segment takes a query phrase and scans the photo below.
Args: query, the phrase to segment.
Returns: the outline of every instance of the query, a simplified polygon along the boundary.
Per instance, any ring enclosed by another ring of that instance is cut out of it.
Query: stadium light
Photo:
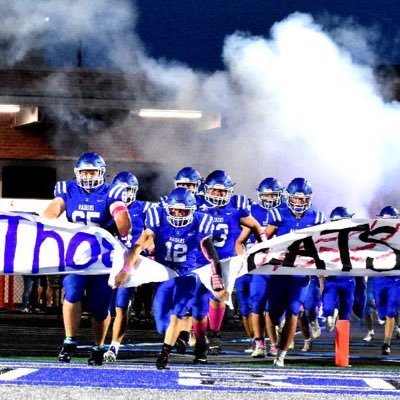
[[[12,105],[0,104],[0,113],[18,113],[20,110],[20,106],[18,105]]]
[[[202,119],[202,112],[197,110],[172,110],[150,109],[140,109],[138,112],[138,116],[144,118],[155,118],[178,119]]]

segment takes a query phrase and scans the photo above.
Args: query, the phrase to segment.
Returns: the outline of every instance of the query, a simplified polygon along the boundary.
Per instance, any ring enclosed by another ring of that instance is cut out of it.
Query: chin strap
[[[218,254],[216,250],[212,241],[211,237],[206,237],[201,243],[201,248],[204,254],[207,259],[211,264],[212,275],[211,278],[211,286],[214,291],[220,291],[224,289],[224,283],[223,285],[221,266]]]

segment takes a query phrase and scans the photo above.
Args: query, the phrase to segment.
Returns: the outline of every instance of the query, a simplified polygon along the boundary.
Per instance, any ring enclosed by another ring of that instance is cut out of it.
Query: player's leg
[[[338,302],[338,283],[335,277],[326,277],[324,281],[324,287],[322,296],[323,300],[323,315],[325,319],[325,326],[327,332],[332,332],[335,327],[336,320],[335,315],[335,310],[337,306]]]
[[[374,327],[374,321],[373,317],[376,308],[375,304],[374,293],[374,287],[375,277],[368,277],[367,286],[366,301],[366,305],[364,315],[364,319],[368,330],[367,334],[363,339],[363,341],[369,342],[373,340],[375,336]]]
[[[268,296],[268,287],[269,275],[253,275],[250,284],[250,302],[252,313],[250,314],[251,318],[254,336],[255,348],[252,354],[252,357],[260,358],[265,357],[266,353],[265,340],[265,321],[264,312]]]
[[[71,359],[76,349],[78,343],[77,338],[82,312],[82,307],[81,302],[83,298],[87,277],[81,275],[71,274],[65,276],[63,280],[63,284],[65,292],[65,297],[63,303],[63,318],[65,333],[65,338],[58,357],[59,361],[64,362],[70,362]]]
[[[108,275],[95,275],[93,276],[89,276],[87,288],[88,304],[91,315],[91,319],[94,336],[94,345],[92,348],[90,356],[88,360],[89,365],[101,365],[103,362],[103,357],[106,350],[104,345],[107,332],[110,324],[111,318],[109,310],[113,292],[112,288],[108,284]]]
[[[203,364],[207,363],[207,358],[209,346],[206,335],[208,323],[209,299],[209,291],[198,279],[196,286],[192,308],[193,318],[192,316],[193,324],[193,331],[196,339],[193,362],[197,364]]]
[[[250,302],[250,288],[252,276],[253,275],[247,274],[242,276],[235,281],[236,295],[239,305],[242,318],[243,324],[246,334],[253,342],[254,336],[252,325],[251,313]]]
[[[209,339],[210,340],[209,347],[209,355],[220,355],[222,348],[222,344],[221,329],[226,307],[225,303],[217,300],[210,291],[209,310],[208,316],[209,320],[209,328],[210,332]]]
[[[286,282],[286,292],[287,298],[285,303],[286,305],[286,310],[285,323],[283,327],[279,346],[279,350],[274,363],[276,366],[283,367],[286,354],[295,336],[298,319],[298,315],[301,305],[304,303],[308,288],[309,281],[309,277],[303,276],[289,276],[285,277]]]
[[[163,346],[160,354],[156,362],[156,367],[159,369],[168,369],[168,359],[172,349],[175,344],[178,337],[184,326],[183,320],[192,307],[196,286],[196,277],[188,275],[190,276],[182,276],[175,279],[175,288],[172,303],[170,322],[165,334]]]
[[[394,276],[390,276],[384,278],[385,282],[387,300],[386,305],[385,316],[384,339],[382,349],[382,354],[386,355],[390,354],[390,346],[395,324],[395,317],[399,309],[400,305],[400,291],[399,284],[400,279]],[[384,316],[381,313],[380,318]]]
[[[115,300],[114,303],[115,316],[112,329],[112,340],[108,349],[103,358],[105,361],[112,362],[116,361],[120,346],[124,337],[126,330],[128,326],[130,308],[132,303],[132,299],[134,294],[134,288],[119,288],[114,291]]]

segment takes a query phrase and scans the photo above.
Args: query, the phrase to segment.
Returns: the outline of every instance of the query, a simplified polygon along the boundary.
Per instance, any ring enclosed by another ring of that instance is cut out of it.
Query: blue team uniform
[[[211,236],[212,228],[212,217],[195,210],[193,222],[183,227],[174,227],[168,222],[166,209],[162,207],[153,207],[146,213],[146,227],[155,233],[155,252],[154,256],[156,261],[176,271],[179,277],[162,282],[157,287],[153,303],[154,315],[158,332],[165,333],[170,321],[170,315],[175,315],[179,318],[184,317],[194,306],[194,299],[198,278],[197,274],[191,271],[205,264],[199,264],[200,242],[205,238]]]
[[[355,277],[355,289],[354,296],[353,311],[356,316],[361,319],[364,317],[364,311],[366,306],[366,302],[367,284],[365,278],[366,277]]]
[[[235,243],[241,231],[240,219],[249,216],[250,212],[248,200],[246,196],[236,195],[231,197],[230,201],[227,205],[220,207],[214,207],[205,201],[200,205],[199,210],[213,217],[213,242],[220,259],[228,258],[235,256]],[[205,263],[207,263],[206,259],[204,258]]]
[[[266,308],[266,305],[268,294],[267,290],[268,286],[269,275],[249,274],[245,274],[235,281],[237,296],[241,310],[242,316],[247,317],[252,313],[259,314]],[[262,227],[266,227],[268,224],[268,210],[253,202],[250,207],[251,215],[259,222]],[[255,236],[251,233],[246,247],[249,247],[256,242]]]
[[[121,240],[129,249],[134,245],[141,235],[145,227],[145,220],[146,212],[153,206],[152,202],[136,200],[128,206],[128,209],[131,221],[131,229],[127,237],[128,238],[121,238]],[[133,297],[134,291],[133,287],[128,288],[119,288],[114,290],[114,295],[111,303],[110,310],[114,310],[116,306],[117,307],[127,310]]]
[[[378,313],[379,319],[386,320],[386,317],[392,318],[396,315],[399,310],[400,306],[400,276],[375,276],[374,279],[374,286],[373,290],[376,306]]]
[[[203,204],[199,207],[201,211],[211,216],[213,221],[212,236],[213,243],[220,259],[223,259],[235,256],[235,243],[241,231],[240,219],[250,215],[249,204],[246,196],[236,195],[231,197],[230,201],[227,205],[220,207],[214,207],[204,200]],[[215,295],[203,286],[205,285],[200,285],[196,291],[196,300],[197,306],[193,308],[193,317],[197,320],[201,320],[207,315],[209,306],[209,298],[216,300]],[[209,263],[203,254],[199,254],[199,265],[205,265]]]
[[[112,217],[109,210],[111,204],[118,201],[121,203],[125,189],[120,186],[112,185],[105,183],[92,191],[88,192],[82,188],[75,181],[61,181],[56,184],[55,191],[55,197],[63,198],[66,208],[67,221],[102,227],[106,227],[109,221]],[[90,311],[95,319],[103,320],[107,317],[112,291],[108,284],[108,275],[87,275],[69,274],[64,277],[63,282],[65,290],[65,299],[72,304],[81,301],[84,295],[85,290],[87,291],[88,305]]]
[[[338,310],[338,318],[341,320],[350,320],[352,308],[354,303],[355,283],[354,277],[346,276],[327,276],[324,280],[323,303],[323,315],[326,317],[333,315],[336,307]]]
[[[309,280],[309,276],[295,275],[286,276],[278,275],[272,275],[270,279],[269,304],[269,312],[272,320],[276,326],[285,312],[295,315],[298,315],[300,307],[304,302],[307,295]],[[271,209],[268,216],[270,225],[277,226],[276,235],[280,236],[298,230],[320,224],[325,222],[324,213],[310,209],[306,210],[300,218],[296,218],[292,212],[285,203],[278,207]]]

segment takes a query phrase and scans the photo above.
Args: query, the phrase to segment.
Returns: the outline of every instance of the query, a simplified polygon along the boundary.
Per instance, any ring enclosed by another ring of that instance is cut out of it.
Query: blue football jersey
[[[251,203],[250,208],[250,212],[253,217],[258,221],[261,226],[261,227],[265,228],[268,224],[268,210],[264,208],[260,205],[257,203]],[[254,235],[255,234],[251,234],[246,245],[247,249],[256,243],[256,239]]]
[[[268,218],[269,224],[277,227],[276,236],[283,235],[294,231],[313,226],[324,223],[325,221],[325,217],[323,212],[312,210],[314,209],[309,209],[304,212],[300,218],[297,218],[287,206],[286,204],[281,204],[280,206],[269,210],[268,214]]]
[[[211,235],[212,222],[212,218],[206,214],[195,211],[193,221],[185,227],[175,227],[170,224],[167,219],[167,213],[164,207],[151,207],[146,214],[146,227],[153,231],[155,235],[155,260],[168,267],[174,270],[181,276],[189,274],[193,270],[205,264],[198,264],[198,256],[201,251],[200,244],[201,240]]]
[[[220,207],[216,207],[212,206],[206,201],[201,205],[200,210],[208,214],[213,217],[213,242],[220,258],[221,259],[235,256],[235,243],[241,231],[240,219],[249,216],[250,214],[249,202],[246,196],[234,195],[226,206]]]
[[[145,220],[147,211],[152,207],[153,207],[153,203],[146,201],[135,200],[128,208],[131,220],[131,227],[132,225],[131,231],[129,234],[129,242],[133,245],[138,239],[141,235],[145,227]]]
[[[59,181],[55,187],[54,196],[63,199],[65,203],[67,220],[71,222],[82,223],[86,225],[93,225],[105,228],[112,217],[109,210],[112,203],[122,200],[125,195],[126,189],[119,185],[113,185],[105,183],[95,190],[88,192],[82,188],[74,181]]]
[[[262,227],[266,227],[268,224],[268,210],[262,207],[257,203],[253,203],[250,208],[250,212],[253,217],[257,220]]]

